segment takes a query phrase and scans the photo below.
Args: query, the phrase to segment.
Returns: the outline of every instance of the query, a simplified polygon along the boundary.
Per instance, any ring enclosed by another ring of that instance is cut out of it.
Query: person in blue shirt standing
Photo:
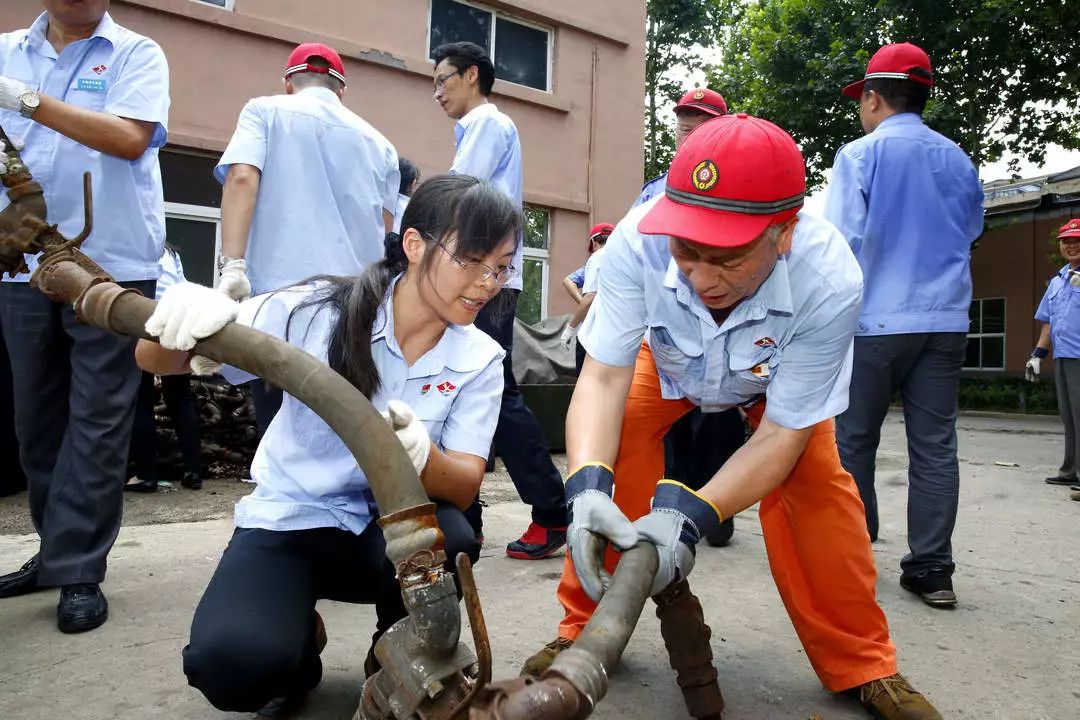
[[[1080,219],[1072,219],[1060,228],[1058,234],[1060,255],[1068,262],[1050,282],[1035,314],[1035,319],[1043,323],[1038,341],[1026,366],[1026,378],[1033,382],[1037,380],[1041,370],[1041,361],[1048,357],[1052,345],[1054,357],[1055,386],[1059,411],[1065,430],[1065,449],[1063,462],[1056,475],[1046,478],[1047,484],[1077,486],[1080,457],[1080,237]],[[1073,487],[1072,500],[1080,499],[1080,487]]]
[[[45,11],[26,29],[0,35],[0,124],[14,143],[22,146],[21,158],[44,191],[49,221],[68,237],[77,236],[83,225],[82,173],[91,173],[94,199],[109,210],[95,213],[93,230],[81,249],[119,283],[152,298],[164,241],[164,202],[157,150],[166,142],[170,82],[166,59],[157,42],[117,25],[108,13],[109,0],[87,0],[78,3],[44,0]],[[106,572],[106,560],[120,527],[127,454],[140,375],[133,358],[134,341],[78,322],[71,307],[50,300],[28,284],[26,272],[0,282],[0,322],[12,367],[16,427],[22,464],[28,479],[31,515],[41,540],[39,552],[19,571],[0,578],[0,598],[60,586],[57,625],[62,632],[88,631],[106,622],[109,607],[100,587]],[[27,256],[26,263],[32,272],[37,259]]]
[[[288,57],[283,75],[284,94],[251,99],[242,110],[235,131],[213,174],[223,185],[219,289],[235,299],[280,289],[316,274],[356,275],[382,256],[384,234],[391,229],[398,202],[399,174],[397,151],[381,133],[341,103],[346,89],[344,67],[338,52],[318,42],[298,45]],[[262,436],[282,402],[282,391],[260,380],[252,384],[258,430]]]
[[[522,537],[506,546],[507,555],[519,559],[539,559],[549,557],[565,545],[565,532],[568,520],[561,475],[553,464],[540,427],[523,399],[514,377],[511,358],[516,304],[523,285],[519,274],[503,291],[510,311],[501,315],[488,308],[481,312],[476,323],[505,349],[504,372],[505,386],[494,443],[495,452],[501,457],[522,501],[531,506],[532,521]],[[491,182],[521,207],[522,201],[522,154],[517,130],[511,118],[500,111],[489,99],[495,79],[494,67],[486,52],[473,42],[443,44],[432,52],[434,99],[449,117],[455,120],[455,155],[449,173],[471,175]],[[482,529],[479,503],[470,511],[470,518],[479,533]],[[519,243],[512,265],[520,272],[523,260],[523,243]]]
[[[159,375],[189,371],[192,347],[233,320],[285,340],[328,364],[365,395],[393,426],[436,510],[437,521],[445,539],[446,567],[452,574],[458,553],[477,561],[481,547],[461,510],[472,502],[482,481],[502,390],[502,348],[472,325],[481,307],[499,300],[499,290],[515,273],[510,264],[521,228],[520,210],[491,185],[471,177],[438,176],[420,186],[404,214],[402,234],[388,233],[385,258],[369,266],[360,277],[315,277],[300,285],[237,303],[219,292],[187,282],[166,291],[145,328],[159,342],[139,341],[139,365]],[[407,614],[378,520],[380,512],[363,471],[339,436],[306,406],[288,394],[259,445],[250,470],[256,490],[236,504],[235,531],[196,610],[182,663],[189,682],[220,710],[253,712],[265,717],[292,717],[322,677],[321,651],[327,633],[315,609],[318,599],[375,605],[377,619],[373,640]],[[250,380],[248,373],[226,366],[221,373],[233,384]],[[380,668],[372,651],[363,665],[368,676]]]
[[[706,88],[695,88],[684,93],[673,110],[676,117],[675,134],[675,147],[677,151],[691,132],[703,123],[713,118],[727,114],[728,107],[724,98],[719,92]],[[632,207],[636,207],[663,193],[666,184],[667,172],[646,182]]]
[[[929,56],[914,44],[902,43],[884,46],[870,59],[864,79],[843,88],[844,95],[857,101],[865,136],[840,148],[836,156],[826,197],[825,216],[839,228],[853,249],[865,277],[864,301],[855,340],[855,358],[850,406],[837,420],[837,437],[844,466],[854,476],[864,503],[870,538],[877,540],[879,525],[874,479],[880,432],[893,393],[901,393],[909,452],[908,537],[910,552],[901,560],[901,585],[935,607],[953,607],[957,601],[952,585],[954,567],[951,540],[958,508],[959,476],[955,423],[958,410],[958,387],[967,341],[971,297],[970,248],[983,231],[982,189],[972,162],[958,145],[925,126],[921,117],[934,81]]]

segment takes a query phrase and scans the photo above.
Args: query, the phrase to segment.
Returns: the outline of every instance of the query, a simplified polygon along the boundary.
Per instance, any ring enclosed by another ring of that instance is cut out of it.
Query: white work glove
[[[428,461],[432,443],[426,427],[408,404],[398,400],[391,400],[388,404],[388,410],[381,413],[394,431],[413,464],[418,476],[422,473]]]
[[[613,471],[607,466],[600,463],[589,463],[579,468],[566,480],[565,493],[570,519],[567,535],[567,546],[579,581],[586,594],[598,603],[610,584],[611,578],[604,565],[605,548],[608,543],[620,551],[626,551],[637,543],[638,534],[631,523],[613,501],[614,482]]]
[[[1031,357],[1027,362],[1025,368],[1025,379],[1029,382],[1036,382],[1038,381],[1041,368],[1041,359],[1036,357]]]
[[[654,495],[651,512],[633,524],[641,540],[653,543],[659,554],[659,564],[650,595],[655,596],[673,584],[685,579],[693,568],[697,543],[709,533],[718,531],[722,518],[717,508],[711,503],[681,483],[670,480],[661,480]]]
[[[30,89],[27,85],[19,81],[0,75],[0,109],[8,110],[14,112],[20,112],[22,106],[20,97]]]
[[[1069,270],[1069,281],[1072,286],[1076,287],[1080,287],[1080,271],[1074,270]]]
[[[145,330],[167,349],[184,351],[191,350],[197,342],[211,336],[236,319],[240,305],[219,292],[191,282],[182,282],[169,287],[163,294],[153,313],[146,323]]]
[[[217,289],[232,299],[238,301],[246,299],[251,295],[251,285],[246,273],[246,260],[233,258],[227,261],[220,270]]]
[[[567,324],[560,337],[560,345],[566,350],[570,350],[572,347],[573,341],[577,334],[578,328]]]

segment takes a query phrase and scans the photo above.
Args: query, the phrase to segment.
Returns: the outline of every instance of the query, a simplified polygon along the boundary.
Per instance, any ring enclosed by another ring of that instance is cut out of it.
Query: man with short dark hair
[[[82,250],[118,282],[153,298],[164,239],[164,204],[157,150],[166,143],[169,100],[168,69],[165,55],[155,41],[117,25],[108,13],[109,0],[43,1],[45,10],[29,28],[0,35],[0,122],[11,141],[23,145],[20,157],[43,188],[49,220],[67,237],[76,237],[83,225],[82,174],[91,173],[94,199],[100,206]],[[0,598],[60,586],[57,627],[67,633],[92,630],[107,621],[109,605],[99,586],[106,574],[107,556],[120,530],[126,463],[140,374],[134,360],[134,341],[79,322],[70,306],[53,301],[28,284],[29,273],[20,273],[0,284],[0,317],[12,369],[16,431],[28,483],[31,515],[40,538],[40,551],[19,571],[0,577]],[[0,146],[0,175],[15,157]],[[37,258],[26,256],[30,271],[37,267]],[[7,193],[0,194],[0,208],[8,205]]]
[[[288,58],[283,75],[284,94],[254,98],[242,110],[234,134],[213,175],[222,183],[222,250],[218,288],[236,300],[286,287],[322,273],[352,277],[383,256],[385,232],[391,229],[398,200],[399,176],[397,150],[380,132],[341,103],[346,89],[344,66],[338,53],[320,42],[297,45]],[[282,403],[282,391],[259,379],[251,383],[259,433],[263,435]]]
[[[890,400],[897,391],[903,400],[909,454],[908,536],[910,551],[902,560],[901,585],[934,607],[955,607],[951,539],[958,508],[959,477],[955,423],[958,410],[958,385],[965,352],[971,296],[970,247],[983,230],[982,188],[970,159],[955,143],[925,126],[921,117],[934,81],[930,60],[924,51],[908,42],[884,46],[870,60],[864,79],[845,87],[842,94],[859,102],[859,114],[866,136],[841,148],[835,159],[824,213],[845,235],[865,276],[864,302],[855,339],[850,405],[837,419],[837,437],[843,465],[854,476],[864,502],[870,539],[878,537],[878,513],[874,487],[875,457]]]
[[[503,302],[489,302],[480,313],[474,323],[504,347],[504,391],[494,444],[523,502],[532,506],[532,521],[523,536],[507,546],[507,555],[518,559],[538,559],[549,557],[564,546],[566,538],[567,512],[561,476],[552,462],[540,427],[523,399],[513,374],[511,357],[514,325],[514,312],[522,286],[523,242],[519,244],[511,264],[520,272],[502,291]],[[485,50],[474,43],[460,42],[441,45],[433,51],[434,71],[434,98],[447,115],[455,120],[456,151],[450,173],[467,174],[492,182],[520,206],[522,202],[522,166],[520,142],[514,122],[489,100],[495,78],[494,67]],[[479,505],[474,505],[468,514],[477,532],[481,532]]]

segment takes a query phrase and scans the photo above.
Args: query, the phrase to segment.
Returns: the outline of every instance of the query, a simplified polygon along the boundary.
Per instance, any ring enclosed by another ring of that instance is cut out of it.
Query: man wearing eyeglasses
[[[522,537],[507,546],[507,555],[519,559],[538,559],[549,557],[566,544],[567,513],[562,478],[552,462],[540,427],[522,397],[513,375],[511,358],[515,309],[522,286],[523,243],[519,243],[511,265],[518,271],[502,291],[508,297],[502,303],[488,303],[478,316],[475,325],[487,333],[505,349],[504,368],[505,383],[499,421],[494,440],[495,451],[502,459],[522,501],[532,506],[532,522]],[[522,170],[521,149],[517,129],[510,117],[500,111],[489,99],[495,79],[494,67],[484,48],[469,42],[443,44],[434,50],[434,99],[449,117],[455,120],[456,153],[449,173],[471,175],[490,182],[522,205]],[[477,502],[467,514],[479,534],[481,530],[480,507]]]

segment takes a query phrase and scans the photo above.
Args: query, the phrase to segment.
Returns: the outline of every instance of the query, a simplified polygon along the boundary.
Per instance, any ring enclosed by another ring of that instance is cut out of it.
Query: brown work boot
[[[557,637],[525,662],[519,675],[539,679],[547,670],[559,654],[573,645],[573,641],[563,637]]]
[[[898,673],[890,676],[865,683],[857,688],[860,702],[876,717],[885,720],[943,720],[941,715],[922,694],[916,691],[904,677]]]

